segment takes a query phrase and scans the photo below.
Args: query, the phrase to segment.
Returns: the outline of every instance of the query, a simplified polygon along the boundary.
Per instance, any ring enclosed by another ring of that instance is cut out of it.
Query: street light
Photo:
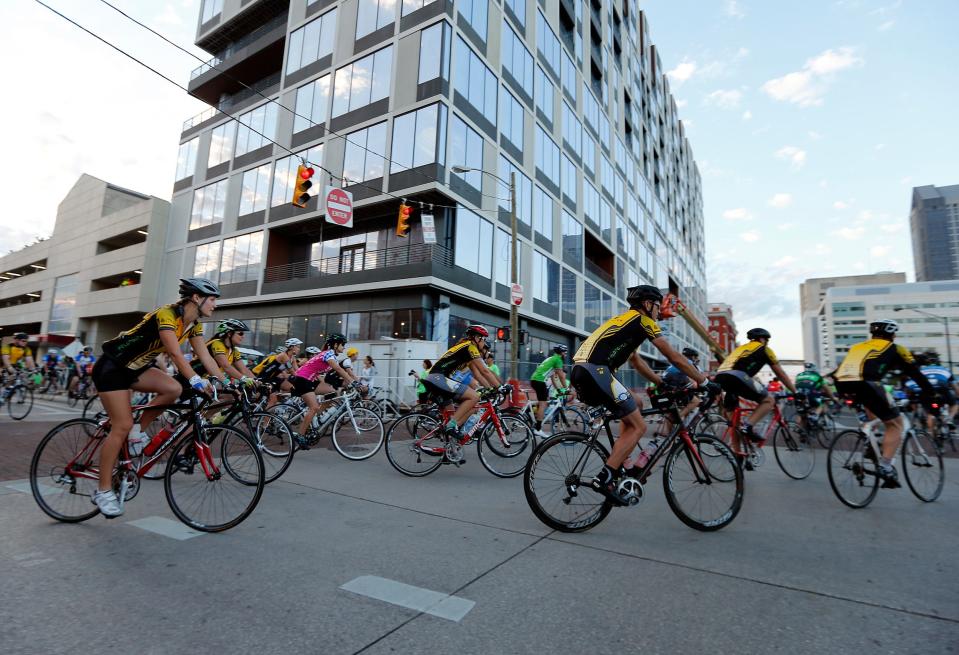
[[[893,312],[899,312],[905,310],[912,311],[938,320],[944,322],[944,327],[947,353],[948,367],[951,374],[953,371],[952,355],[949,328],[949,321],[948,317],[938,315],[918,309],[906,307],[895,307]]]
[[[511,171],[509,182],[495,174],[481,169],[462,166],[452,166],[451,171],[458,174],[476,171],[483,173],[497,180],[509,188],[510,196],[511,231],[511,284],[518,284],[517,258],[517,225],[515,183],[515,171]],[[510,300],[510,349],[511,371],[514,378],[518,379],[518,341],[519,336],[518,315],[518,306]]]

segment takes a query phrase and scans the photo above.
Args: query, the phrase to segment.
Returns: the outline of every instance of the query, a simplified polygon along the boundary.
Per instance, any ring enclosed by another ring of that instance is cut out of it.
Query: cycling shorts
[[[315,392],[318,383],[297,375],[294,375],[287,379],[292,385],[291,395],[301,397],[306,394]]]
[[[331,371],[325,375],[325,382],[331,386],[334,390],[338,390],[344,387],[344,380],[339,374],[334,371]]]
[[[537,401],[549,401],[549,391],[545,382],[545,381],[530,380],[530,384],[532,388],[536,393]]]
[[[588,405],[605,407],[613,414],[613,418],[622,418],[638,409],[635,399],[630,391],[613,376],[613,372],[608,366],[596,365],[588,363],[576,363],[572,370],[570,380],[580,399]]]
[[[467,384],[447,377],[439,373],[431,373],[421,380],[428,390],[445,400],[459,400],[469,388]]]
[[[129,390],[146,370],[153,367],[153,363],[138,369],[130,369],[115,362],[108,356],[104,355],[98,359],[94,365],[91,377],[98,392],[105,392],[125,390]]]
[[[934,401],[941,405],[950,406],[957,404],[957,396],[952,390],[939,387],[935,387]]]
[[[796,395],[802,397],[805,401],[808,407],[812,409],[818,408],[822,403],[823,394],[817,390],[811,389],[805,389],[799,388]]]
[[[838,381],[837,386],[838,393],[852,398],[857,402],[861,404],[878,418],[883,421],[894,419],[900,415],[900,411],[886,390],[880,383],[872,381]]]
[[[716,373],[715,382],[721,386],[724,392],[723,406],[728,410],[734,410],[739,404],[740,398],[755,402],[761,402],[769,394],[764,387],[743,371],[732,370]]]

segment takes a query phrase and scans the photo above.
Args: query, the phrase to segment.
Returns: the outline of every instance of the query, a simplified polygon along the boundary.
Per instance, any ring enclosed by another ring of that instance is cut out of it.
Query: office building
[[[910,216],[910,224],[916,275],[916,281],[947,280],[959,279],[959,185],[940,187],[928,185],[913,188]]]

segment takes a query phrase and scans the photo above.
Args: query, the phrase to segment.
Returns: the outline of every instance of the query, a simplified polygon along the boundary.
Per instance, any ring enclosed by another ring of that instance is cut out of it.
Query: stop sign
[[[330,188],[326,198],[326,217],[328,222],[347,227],[353,227],[353,215],[352,194],[340,188]]]
[[[518,306],[522,304],[524,299],[523,291],[523,287],[517,283],[513,283],[510,288],[511,294],[511,300],[512,304]]]

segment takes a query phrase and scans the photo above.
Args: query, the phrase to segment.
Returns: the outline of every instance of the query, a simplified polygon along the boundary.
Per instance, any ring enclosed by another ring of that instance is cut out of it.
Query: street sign
[[[513,283],[510,290],[511,292],[511,298],[512,304],[518,306],[522,305],[524,298],[523,289],[522,285],[517,283]]]
[[[329,188],[326,197],[326,221],[349,228],[353,228],[353,201],[351,193],[339,188]]]
[[[431,244],[436,244],[436,237],[434,219],[433,214],[421,213],[421,224],[423,232],[424,243]]]

